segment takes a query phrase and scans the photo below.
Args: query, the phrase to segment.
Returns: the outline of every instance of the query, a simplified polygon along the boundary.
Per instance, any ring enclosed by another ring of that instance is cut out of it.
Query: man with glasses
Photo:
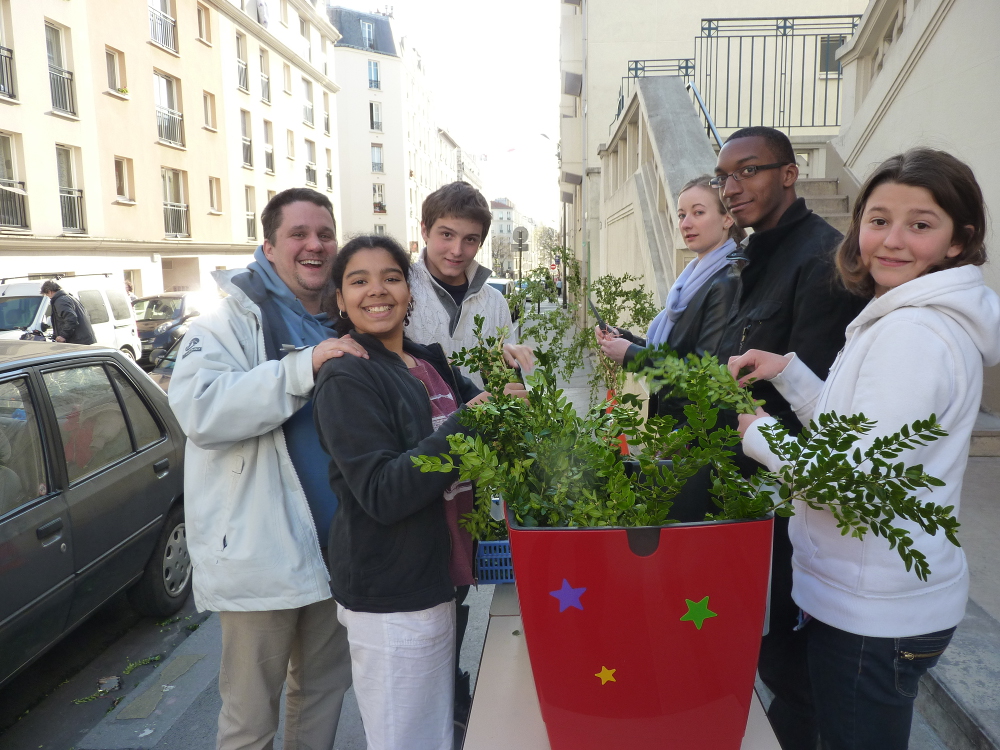
[[[798,169],[790,140],[781,132],[767,127],[750,127],[733,132],[721,149],[712,186],[720,190],[721,199],[739,226],[754,231],[740,246],[734,268],[741,280],[720,345],[720,362],[753,348],[783,354],[792,352],[823,379],[844,343],[846,326],[865,305],[865,301],[848,293],[837,278],[833,257],[843,235],[810,210],[795,191]],[[763,681],[776,695],[767,712],[783,750],[816,750],[817,736],[806,664],[804,634],[797,630],[799,611],[791,598],[792,578],[788,518],[775,518],[769,634],[763,638],[758,670]],[[794,433],[802,429],[793,411],[771,383],[764,381],[752,385],[753,397],[766,400],[766,409]],[[757,467],[751,460],[743,458],[748,471]]]

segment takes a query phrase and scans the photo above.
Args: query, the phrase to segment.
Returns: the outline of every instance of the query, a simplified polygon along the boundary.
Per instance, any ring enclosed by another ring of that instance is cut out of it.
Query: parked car
[[[169,384],[176,361],[182,338],[178,338],[170,344],[168,349],[155,349],[150,353],[149,357],[152,368],[148,373],[151,379],[159,385],[164,392],[168,392]]]
[[[125,291],[123,280],[111,273],[60,277],[55,279],[65,291],[78,299],[86,310],[94,331],[97,344],[115,348],[131,359],[137,359],[142,350],[137,327],[136,317]],[[51,335],[51,302],[39,291],[44,280],[23,280],[15,283],[0,283],[0,339],[18,339],[26,332],[34,331]]]
[[[154,349],[168,349],[171,343],[182,338],[187,329],[187,323],[190,319],[199,315],[218,301],[197,292],[165,292],[157,295],[140,298],[133,302],[139,334],[142,344],[141,364],[150,365],[149,354]]]
[[[510,309],[512,321],[516,323],[521,313],[520,307],[511,305],[511,298],[515,290],[515,283],[513,280],[500,277],[492,277],[486,280],[486,284],[501,292],[508,302]]]
[[[133,607],[145,614],[164,618],[180,609],[191,591],[191,569],[186,540],[182,499],[184,436],[162,392],[136,364],[116,350],[92,346],[0,340],[0,686],[8,681],[115,595],[126,589]]]

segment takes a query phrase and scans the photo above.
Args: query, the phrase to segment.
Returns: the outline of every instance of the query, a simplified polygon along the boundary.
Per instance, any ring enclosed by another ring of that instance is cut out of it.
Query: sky
[[[396,35],[405,35],[422,56],[440,122],[465,150],[487,156],[482,166],[486,198],[508,197],[519,210],[542,224],[557,227],[560,208],[557,155],[559,135],[559,38],[560,4],[552,0],[507,0],[501,4],[477,0],[396,0],[391,4]],[[348,0],[342,5],[364,11],[385,10],[387,4]]]

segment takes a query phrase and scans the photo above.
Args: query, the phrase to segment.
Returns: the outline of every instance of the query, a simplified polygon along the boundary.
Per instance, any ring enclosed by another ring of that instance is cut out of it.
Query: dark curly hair
[[[341,316],[336,297],[336,291],[341,290],[346,269],[351,257],[361,250],[374,249],[384,249],[399,266],[409,287],[410,269],[411,263],[408,254],[396,240],[387,235],[358,235],[351,239],[338,251],[333,264],[331,276],[323,295],[322,309],[335,323],[334,327],[339,335],[346,335],[354,325],[349,319]]]

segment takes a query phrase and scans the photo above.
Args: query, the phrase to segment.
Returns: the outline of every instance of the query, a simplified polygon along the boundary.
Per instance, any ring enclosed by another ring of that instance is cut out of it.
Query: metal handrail
[[[83,214],[83,193],[82,189],[59,187],[62,226],[64,231],[84,232]]]
[[[332,191],[333,187],[333,175],[332,170],[327,169],[326,174],[326,185],[328,191]]]
[[[375,120],[371,122],[371,130],[381,132],[382,130],[382,124],[381,120]]]
[[[249,92],[248,71],[248,66],[246,61],[237,59],[238,75],[238,87],[242,90]]]
[[[16,98],[14,83],[13,66],[13,50],[0,46],[0,95],[12,99]]]
[[[303,122],[312,125],[314,124],[314,108],[313,104],[309,102],[305,102],[303,105]]]
[[[189,236],[188,225],[188,204],[168,202],[163,202],[164,209],[165,235],[171,237],[184,237]]]
[[[155,8],[149,6],[150,28],[150,35],[153,42],[172,51],[177,52],[176,36],[176,23],[175,19]]]
[[[25,195],[25,182],[4,179],[0,179],[0,226],[28,229]]]
[[[712,134],[720,150],[723,145],[722,139],[706,106],[696,85],[692,82],[686,84],[686,90],[692,91],[701,110],[706,120],[708,128]]]
[[[311,184],[313,185],[317,184],[317,172],[315,164],[306,164],[305,169],[306,176],[305,179],[307,184]]]
[[[261,73],[261,100],[270,103],[271,99],[270,88],[270,82],[268,74]]]
[[[159,140],[181,146],[184,146],[183,114],[179,112],[157,104],[156,109],[158,132]]]
[[[330,134],[330,112],[324,112],[324,133],[328,135]]]
[[[274,173],[275,166],[273,146],[265,145],[264,149],[265,163],[265,169],[267,172]]]
[[[49,64],[50,91],[53,109],[76,115],[73,91],[73,72]]]
[[[246,212],[247,234],[248,240],[257,240],[256,221],[256,216],[255,212]]]
[[[243,165],[252,167],[253,165],[252,138],[242,137],[242,153]]]
[[[380,173],[384,172],[384,162],[378,162],[372,161],[372,172]]]
[[[381,89],[380,83],[380,79],[376,78],[369,78],[369,89]]]

